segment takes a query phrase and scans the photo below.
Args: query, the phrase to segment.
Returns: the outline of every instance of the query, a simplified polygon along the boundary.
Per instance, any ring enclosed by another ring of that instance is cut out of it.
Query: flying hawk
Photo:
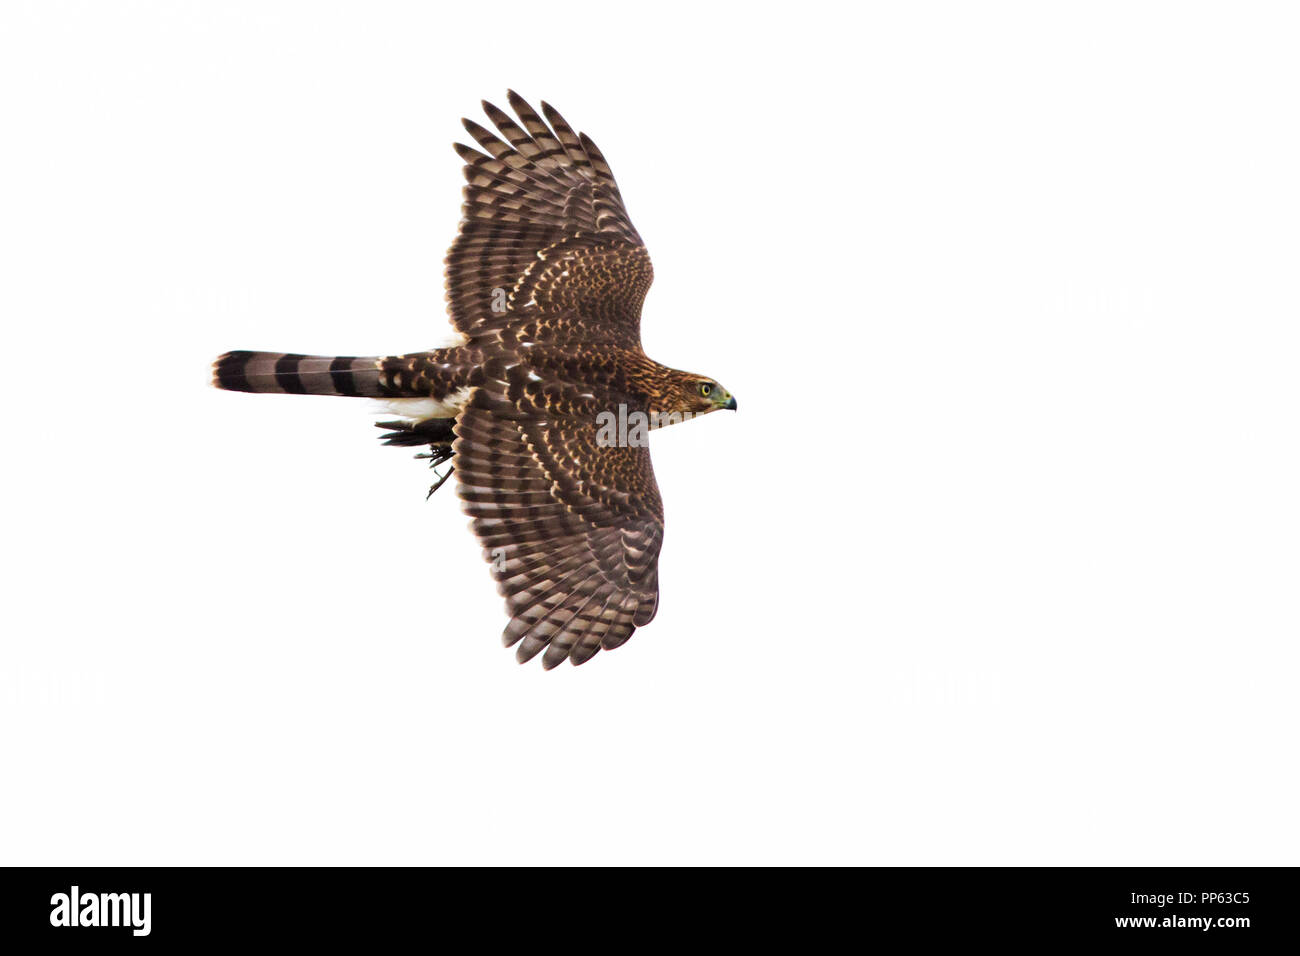
[[[670,368],[648,358],[640,345],[640,310],[654,276],[649,255],[630,220],[608,164],[594,142],[543,101],[541,115],[513,91],[507,95],[519,121],[486,101],[482,105],[499,135],[467,119],[462,124],[483,151],[456,143],[467,181],[459,233],[445,260],[447,301],[458,345],[382,357],[332,357],[247,351],[227,352],[214,363],[214,385],[235,391],[356,396],[386,400],[401,418],[379,424],[389,445],[425,446],[434,466],[447,462],[511,617],[502,637],[523,663],[542,652],[547,670],[567,659],[576,665],[622,644],[655,616],[658,602],[657,566],[665,518],[645,439],[648,430],[719,409],[736,409],[736,400],[712,378]]]

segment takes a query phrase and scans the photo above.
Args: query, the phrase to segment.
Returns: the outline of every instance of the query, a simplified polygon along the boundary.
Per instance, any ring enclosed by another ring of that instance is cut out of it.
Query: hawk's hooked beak
[[[737,403],[735,397],[731,396],[727,402],[722,407],[723,409],[730,410],[737,410]]]

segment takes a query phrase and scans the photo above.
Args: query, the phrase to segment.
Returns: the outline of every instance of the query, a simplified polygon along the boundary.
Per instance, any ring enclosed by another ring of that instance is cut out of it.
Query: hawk
[[[665,518],[646,441],[647,431],[720,409],[737,409],[736,399],[714,379],[664,366],[646,356],[640,342],[640,312],[654,274],[649,256],[627,213],[610,167],[594,142],[543,101],[540,113],[511,90],[507,98],[518,119],[484,101],[496,134],[467,118],[462,124],[480,149],[456,143],[466,181],[459,232],[446,258],[446,298],[457,345],[391,356],[353,358],[234,350],[215,360],[213,384],[222,389],[249,392],[354,396],[385,400],[399,419],[377,423],[387,444],[423,447],[433,466],[452,462],[428,494],[454,473],[458,494],[511,616],[502,638],[523,663],[541,653],[543,668],[587,662],[600,650],[617,648],[654,617],[658,606],[657,566]]]

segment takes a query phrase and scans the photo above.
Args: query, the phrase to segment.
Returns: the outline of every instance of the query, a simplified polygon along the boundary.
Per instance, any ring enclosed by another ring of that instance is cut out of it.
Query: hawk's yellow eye
[[[704,397],[709,397],[713,389],[712,383],[701,383],[700,388],[699,386],[700,394]]]

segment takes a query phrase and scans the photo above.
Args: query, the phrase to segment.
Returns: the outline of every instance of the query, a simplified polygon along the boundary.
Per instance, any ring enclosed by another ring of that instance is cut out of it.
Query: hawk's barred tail
[[[299,354],[250,351],[231,351],[218,358],[213,367],[213,384],[222,389],[245,392],[336,395],[377,398],[397,398],[418,396],[422,393],[406,387],[403,372],[411,367],[405,357],[308,356]]]

